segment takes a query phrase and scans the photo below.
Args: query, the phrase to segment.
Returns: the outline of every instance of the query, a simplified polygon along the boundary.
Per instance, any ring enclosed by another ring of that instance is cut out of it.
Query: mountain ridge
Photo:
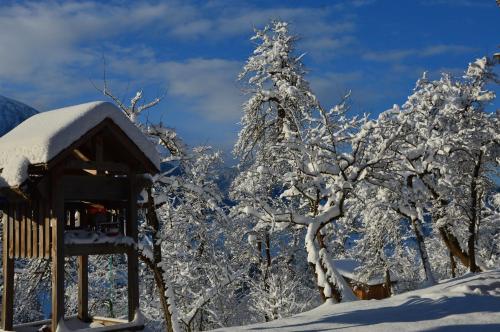
[[[0,95],[0,137],[4,135],[25,120],[30,117],[40,112],[34,108],[19,101]]]

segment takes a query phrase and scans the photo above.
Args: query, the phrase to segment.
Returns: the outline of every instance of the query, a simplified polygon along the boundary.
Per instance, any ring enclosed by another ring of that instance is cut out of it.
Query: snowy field
[[[438,285],[432,287],[406,293],[382,300],[359,301],[340,304],[325,304],[313,310],[285,319],[277,320],[269,323],[219,329],[215,331],[368,331],[372,332],[383,331],[419,331],[448,332],[465,331],[496,332],[500,331],[500,270],[495,270],[442,282]]]

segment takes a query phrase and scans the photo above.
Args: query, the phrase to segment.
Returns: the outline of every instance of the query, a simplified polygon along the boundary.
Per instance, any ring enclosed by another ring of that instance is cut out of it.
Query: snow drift
[[[500,269],[479,274],[469,275],[454,279],[447,280],[435,286],[406,293],[382,300],[360,301],[336,304],[326,303],[313,310],[285,319],[278,320],[267,323],[238,327],[223,328],[216,331],[362,331],[378,332],[389,331],[466,331],[496,332],[500,330]]]

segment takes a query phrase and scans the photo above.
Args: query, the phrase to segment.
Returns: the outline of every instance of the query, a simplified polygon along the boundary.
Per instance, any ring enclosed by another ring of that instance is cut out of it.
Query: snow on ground
[[[313,310],[288,318],[266,323],[245,326],[220,329],[215,331],[350,331],[382,332],[389,331],[415,331],[450,332],[465,331],[496,332],[500,331],[500,269],[479,274],[471,275],[445,281],[435,286],[406,293],[382,300],[359,301],[339,304],[324,304]]]

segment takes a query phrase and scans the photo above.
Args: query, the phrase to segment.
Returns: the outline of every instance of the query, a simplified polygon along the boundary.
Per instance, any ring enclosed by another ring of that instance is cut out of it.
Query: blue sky
[[[148,115],[150,120],[162,120],[164,124],[176,128],[189,145],[209,144],[229,152],[237,135],[242,103],[245,99],[237,75],[254,46],[250,41],[253,27],[262,27],[271,19],[289,20],[294,32],[299,35],[298,52],[306,54],[304,61],[309,71],[308,79],[323,105],[334,104],[346,90],[352,90],[353,112],[368,112],[376,114],[396,104],[403,103],[423,71],[429,71],[434,78],[443,70],[460,76],[468,63],[478,57],[500,51],[500,9],[493,0],[427,0],[403,1],[373,0],[331,1],[248,1],[213,0],[209,1],[54,1],[34,2],[0,1],[0,94],[20,100],[43,111],[55,108],[104,98],[92,85],[102,83],[102,55],[106,57],[108,78],[112,91],[119,97],[129,99],[141,87],[149,100],[167,91],[163,102]],[[500,106],[498,100],[492,109]]]

